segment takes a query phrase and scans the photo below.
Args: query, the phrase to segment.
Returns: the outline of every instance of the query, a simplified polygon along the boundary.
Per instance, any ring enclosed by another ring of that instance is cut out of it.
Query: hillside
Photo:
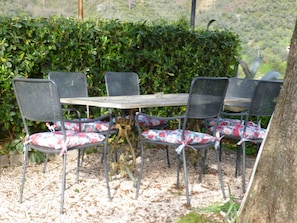
[[[223,0],[219,1],[213,0],[197,0],[197,4],[195,28],[205,28],[211,19],[217,20],[211,25],[211,29],[228,29],[238,34],[242,42],[242,57],[249,65],[256,56],[263,56],[263,62],[257,75],[261,76],[272,69],[284,74],[285,72],[288,49],[297,16],[297,4],[295,0],[272,1],[264,0]],[[84,18],[87,19],[99,18],[116,19],[135,22],[142,21],[153,22],[161,20],[170,21],[175,21],[183,17],[190,21],[191,5],[191,0],[177,0],[173,1],[165,0],[152,0],[148,1],[142,0],[84,0]],[[47,17],[56,15],[77,17],[77,0],[0,0],[2,7],[1,6],[0,16],[18,16]]]

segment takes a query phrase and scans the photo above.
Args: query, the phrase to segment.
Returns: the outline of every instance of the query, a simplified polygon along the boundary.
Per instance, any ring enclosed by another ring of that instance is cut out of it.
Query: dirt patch
[[[200,1],[198,0],[197,3],[197,9],[200,10],[208,10],[214,5],[216,1],[214,0],[204,0]]]

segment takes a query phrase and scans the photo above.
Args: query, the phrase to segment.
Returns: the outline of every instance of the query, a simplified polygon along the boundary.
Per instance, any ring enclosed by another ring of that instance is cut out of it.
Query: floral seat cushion
[[[142,134],[146,139],[151,140],[165,142],[177,144],[181,144],[183,143],[182,138],[182,130],[159,130],[151,129],[143,132]],[[186,130],[185,133],[185,138],[186,144],[203,144],[212,143],[216,141],[216,137],[213,136],[205,133],[200,133],[188,130]]]
[[[266,133],[266,129],[262,128],[261,128],[260,124],[257,124],[251,121],[248,122],[247,125],[245,132],[244,131],[244,126],[243,121],[238,119],[220,118],[218,123],[217,130],[221,135],[234,137],[234,138],[254,140],[257,139],[262,139],[265,137]],[[209,130],[212,131],[214,126],[216,122],[216,119],[208,119],[207,122],[210,127]]]
[[[236,119],[224,118],[219,118],[218,125],[221,126],[232,126],[239,125],[243,124],[243,120]],[[216,120],[217,120],[216,118],[206,119],[207,126],[215,126],[216,124]],[[251,121],[248,121],[248,126],[255,127],[256,127],[258,126],[259,125]]]
[[[81,123],[68,121],[64,122],[64,126],[66,130],[79,131],[79,130],[82,132],[93,132],[98,133],[103,132],[108,130],[109,126],[109,122],[99,120],[90,122],[83,122],[86,121],[91,121],[91,119],[89,119],[83,118],[85,119],[81,119]],[[61,127],[61,122],[57,122],[58,127]],[[115,127],[113,124],[112,129],[116,128]],[[81,129],[78,128],[81,127]],[[76,121],[78,121],[77,119]]]
[[[167,122],[167,120],[157,119],[141,115],[138,116],[138,117],[140,124],[146,127],[152,127],[156,126],[165,125]],[[125,117],[127,121],[128,119],[129,121],[130,116],[129,115]],[[120,116],[119,119],[121,118]]]
[[[105,138],[105,136],[101,134],[97,133],[78,132],[69,130],[67,130],[66,133],[67,138],[67,142],[65,144],[63,134],[61,131],[36,133],[29,136],[28,142],[29,142],[36,145],[47,147],[59,150],[61,149],[73,147],[86,145],[89,144],[94,144],[103,141]]]
[[[240,124],[242,125],[221,125],[217,126],[217,131],[220,132],[221,135],[230,136],[238,138],[243,138],[253,140],[258,139],[262,139],[265,137],[266,133],[266,129],[256,126],[247,126],[245,132],[244,131],[244,125]]]
[[[146,127],[150,127],[164,125],[168,122],[166,120],[151,118],[146,116],[140,115],[139,114],[138,118],[140,122],[140,124],[145,126]]]

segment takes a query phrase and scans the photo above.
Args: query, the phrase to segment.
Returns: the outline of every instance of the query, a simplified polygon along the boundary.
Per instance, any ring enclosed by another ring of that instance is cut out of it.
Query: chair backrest
[[[106,72],[105,75],[105,81],[107,93],[108,96],[114,96],[139,95],[140,93],[139,82],[139,78],[137,73],[131,72]]]
[[[188,102],[186,114],[187,118],[195,118],[200,119],[218,117],[221,113],[228,84],[228,78],[212,77],[197,77],[192,80],[190,89]]]
[[[59,94],[56,85],[53,81],[46,79],[30,79],[18,78],[13,80],[13,86],[15,93],[20,112],[25,126],[26,131],[28,134],[28,128],[26,122],[26,120],[45,122],[53,122],[62,121],[62,111]]]
[[[234,78],[229,78],[229,82],[226,94],[226,97],[232,97],[247,98],[252,99],[254,92],[259,81],[254,79],[246,78],[242,78],[232,77]],[[249,109],[251,103],[249,102],[229,102],[229,103],[225,105],[225,110],[235,112],[248,110],[248,107]]]
[[[58,89],[60,97],[63,98],[85,97],[88,97],[88,86],[86,76],[84,73],[74,72],[49,72],[48,77],[50,80],[54,81]],[[89,106],[86,106],[86,114],[88,118],[90,114],[90,111]]]
[[[83,97],[87,97],[88,95],[88,88],[86,76],[84,73],[72,72],[49,72],[48,77],[49,79],[54,81],[56,84],[58,88],[60,97],[62,98]]]
[[[233,78],[229,78],[229,82],[226,94],[226,97],[239,97],[252,98],[258,82],[259,82],[258,80],[254,79],[247,78],[243,78],[231,77]]]
[[[281,81],[269,80],[271,81],[261,80],[258,84],[255,90],[252,101],[251,107],[249,112],[250,116],[259,116],[257,117],[264,116],[270,116],[273,114],[275,107],[283,82]]]

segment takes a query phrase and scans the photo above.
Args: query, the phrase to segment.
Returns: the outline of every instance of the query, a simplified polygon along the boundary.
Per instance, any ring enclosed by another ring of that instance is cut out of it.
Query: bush
[[[116,20],[78,20],[73,18],[54,17],[50,18],[0,18],[1,25],[0,36],[0,83],[1,89],[0,128],[1,139],[9,142],[22,136],[22,123],[12,88],[11,80],[16,77],[37,78],[47,78],[48,71],[64,71],[83,72],[87,74],[89,89],[89,95],[106,95],[103,72],[108,71],[133,71],[139,73],[141,93],[165,92],[163,93],[187,92],[193,77],[198,76],[234,76],[237,64],[235,57],[238,56],[239,44],[238,36],[228,31],[191,30],[186,21],[182,20],[173,24],[162,23],[148,26],[145,22],[141,23],[120,22]],[[164,109],[163,113],[166,115],[168,109]]]

